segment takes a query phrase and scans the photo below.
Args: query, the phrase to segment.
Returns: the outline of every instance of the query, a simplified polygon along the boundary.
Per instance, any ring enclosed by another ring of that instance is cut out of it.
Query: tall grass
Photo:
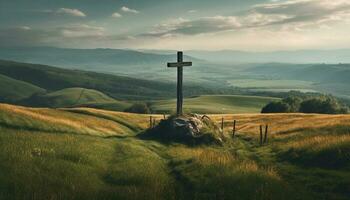
[[[333,116],[325,115],[282,114],[268,115],[225,115],[226,124],[225,135],[230,134],[233,120],[238,120],[236,138],[227,142],[222,146],[211,146],[205,145],[193,147],[172,143],[165,143],[149,140],[141,140],[133,136],[149,126],[149,115],[141,115],[106,111],[84,108],[57,110],[53,109],[36,109],[0,104],[0,199],[244,199],[348,199],[350,188],[349,157],[350,148],[350,115]],[[269,143],[263,146],[257,145],[259,124],[270,124]],[[220,123],[222,115],[214,115],[210,117]],[[158,120],[164,116],[154,115]]]

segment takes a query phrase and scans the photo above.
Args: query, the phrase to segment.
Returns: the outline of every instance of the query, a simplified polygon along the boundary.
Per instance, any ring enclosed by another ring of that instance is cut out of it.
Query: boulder
[[[164,140],[195,144],[200,144],[204,143],[208,144],[213,143],[218,144],[222,144],[224,140],[224,137],[221,132],[217,125],[207,116],[203,116],[195,114],[192,114],[180,117],[172,116],[167,119],[162,120],[157,126],[147,131],[144,135],[149,137],[162,139]]]

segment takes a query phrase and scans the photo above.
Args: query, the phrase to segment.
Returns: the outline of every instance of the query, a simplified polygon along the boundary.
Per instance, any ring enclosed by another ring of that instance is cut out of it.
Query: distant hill
[[[143,52],[134,50],[122,49],[72,49],[49,47],[16,47],[12,48],[0,48],[0,59],[7,60],[11,60],[20,62],[44,64],[54,66],[58,66],[70,69],[90,70],[104,72],[112,72],[118,74],[126,74],[146,72],[150,70],[158,70],[166,67],[166,63],[172,61],[176,61],[176,55],[164,55],[160,54]],[[199,61],[198,59],[192,58],[185,56],[185,60]]]
[[[260,77],[273,78],[284,80],[300,80],[313,82],[312,87],[316,90],[334,94],[338,96],[343,97],[350,98],[350,91],[349,87],[350,81],[350,64],[306,64],[300,65],[292,64],[270,63],[265,64],[261,64],[251,68],[244,70],[252,75]]]
[[[176,97],[176,84],[172,82],[154,81],[140,79],[94,72],[64,69],[45,65],[31,64],[0,60],[0,83],[3,83],[0,92],[0,97],[3,97],[3,102],[14,102],[26,99],[27,102],[35,98],[42,103],[43,98],[47,102],[52,102],[54,107],[61,104],[60,101],[65,102],[66,100],[57,100],[57,102],[48,99],[56,99],[58,95],[61,98],[65,96],[61,94],[66,92],[66,96],[72,96],[71,100],[67,101],[70,105],[77,99],[78,91],[73,89],[64,90],[68,88],[85,88],[89,91],[95,90],[93,96],[101,98],[100,92],[106,95],[102,98],[106,100],[107,96],[113,99],[122,100],[143,100],[166,99]],[[204,94],[210,94],[217,93],[218,90],[190,84],[184,85],[184,92],[185,96],[190,96]],[[117,105],[104,102],[104,106],[112,108]],[[41,96],[37,95],[32,98],[27,99],[32,95],[40,92]],[[63,90],[57,93],[51,93],[59,90]],[[44,91],[48,93],[42,97]]]
[[[32,95],[36,93],[44,93],[45,89],[36,86],[29,83],[11,78],[0,74],[0,102],[14,102],[21,99],[30,97]]]
[[[43,65],[22,63],[7,61],[0,61],[0,74],[16,80],[28,83],[51,92],[68,88],[78,87],[92,89],[99,91],[115,99],[157,99],[174,97],[176,92],[176,85],[173,83],[169,83],[157,81],[152,81],[133,78],[122,76],[110,75],[101,73],[64,69]],[[216,91],[197,86],[185,85],[185,95],[198,95],[198,94],[215,92]]]
[[[131,104],[124,102],[118,101],[106,95],[101,92],[95,90],[82,88],[68,88],[62,90],[40,95],[34,95],[27,99],[22,100],[23,104],[32,106],[49,107],[57,108],[70,107],[96,107],[103,108],[105,105],[107,109],[119,110],[123,110]]]
[[[187,54],[191,56],[213,62],[222,63],[269,63],[273,62],[301,64],[310,63],[327,63],[331,64],[346,63],[350,63],[350,49],[340,49],[338,50],[306,50],[284,51],[262,52],[250,52],[229,50],[217,51],[188,51]]]

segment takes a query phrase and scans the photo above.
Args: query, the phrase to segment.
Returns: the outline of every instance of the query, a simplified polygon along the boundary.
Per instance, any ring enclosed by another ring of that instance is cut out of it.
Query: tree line
[[[267,105],[263,107],[261,113],[308,113],[329,114],[345,114],[349,113],[349,107],[340,102],[338,99],[331,95],[322,95],[314,96],[316,95],[308,96],[289,96],[284,98],[280,101],[272,102],[268,103]]]

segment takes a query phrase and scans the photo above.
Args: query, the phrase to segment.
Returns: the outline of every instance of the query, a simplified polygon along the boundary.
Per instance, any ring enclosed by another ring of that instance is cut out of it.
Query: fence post
[[[260,144],[262,147],[263,141],[263,129],[262,131],[263,128],[261,124],[260,126]]]
[[[235,137],[236,129],[236,120],[234,120],[233,125],[233,129],[232,131],[233,135],[233,139]]]
[[[266,125],[265,128],[265,132],[264,143],[267,143],[268,141],[268,125]]]
[[[152,128],[153,128],[153,124],[151,123],[153,123],[152,116],[150,116],[149,121],[149,127]]]
[[[221,124],[221,128],[223,134],[224,132],[224,117],[222,117]]]

